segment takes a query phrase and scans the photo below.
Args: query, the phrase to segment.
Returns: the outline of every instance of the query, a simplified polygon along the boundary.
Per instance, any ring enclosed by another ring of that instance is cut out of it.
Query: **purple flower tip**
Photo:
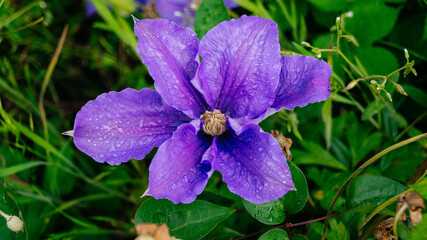
[[[190,203],[202,192],[214,170],[219,171],[231,191],[254,203],[263,203],[277,199],[295,188],[287,161],[276,139],[270,134],[263,131],[256,122],[282,108],[302,107],[309,103],[325,100],[329,95],[329,79],[331,72],[329,65],[322,61],[303,56],[280,56],[280,48],[276,23],[260,17],[243,17],[219,24],[208,32],[199,43],[196,35],[191,29],[180,27],[175,23],[164,19],[152,20],[135,20],[135,32],[138,38],[138,52],[155,82],[156,91],[145,89],[138,91],[130,89],[100,95],[97,99],[88,102],[76,116],[74,128],[74,141],[77,147],[97,161],[112,164],[119,164],[132,158],[141,159],[155,147],[159,148],[149,168],[149,188],[143,196],[149,195],[155,198],[166,198],[175,203]]]

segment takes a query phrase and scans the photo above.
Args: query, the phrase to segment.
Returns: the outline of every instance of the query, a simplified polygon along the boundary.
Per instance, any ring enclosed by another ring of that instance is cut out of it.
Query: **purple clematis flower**
[[[155,0],[155,6],[157,11],[160,17],[173,21],[182,26],[189,26],[189,27],[193,26],[193,19],[196,11],[202,0]],[[223,1],[228,10],[240,6],[232,0],[223,0]]]
[[[230,191],[253,203],[263,203],[278,199],[295,187],[284,155],[276,139],[256,124],[265,117],[281,109],[292,109],[297,106],[302,107],[310,103],[322,101],[329,97],[331,68],[325,61],[305,56],[281,56],[276,22],[254,16],[243,16],[239,19],[222,22],[208,32],[199,42],[193,30],[179,26],[175,23],[164,19],[150,20],[135,20],[135,32],[138,38],[138,51],[155,82],[156,91],[148,89],[137,90],[127,89],[120,92],[105,93],[90,101],[77,113],[74,126],[74,142],[77,147],[97,161],[117,165],[132,158],[141,159],[155,147],[159,147],[149,169],[149,187],[146,194],[157,198],[166,198],[175,203],[190,203],[201,193],[214,170],[220,171]]]

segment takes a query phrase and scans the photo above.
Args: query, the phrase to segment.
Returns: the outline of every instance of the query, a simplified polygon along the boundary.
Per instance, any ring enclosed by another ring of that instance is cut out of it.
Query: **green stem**
[[[360,237],[362,233],[362,229],[366,224],[368,222],[378,213],[382,210],[396,201],[401,194],[406,194],[410,192],[414,191],[414,189],[409,189],[389,199],[385,202],[380,205],[371,212],[359,226],[359,237]]]
[[[404,214],[404,213],[409,206],[408,205],[406,201],[403,204],[403,205],[396,214],[395,218],[394,219],[393,228],[393,232],[395,239],[395,240],[399,240],[398,239],[397,224],[399,220],[401,215]]]
[[[331,214],[336,203],[340,195],[341,195],[352,179],[359,175],[364,169],[375,162],[383,156],[389,152],[404,146],[411,143],[427,137],[427,133],[424,133],[408,139],[395,144],[387,148],[374,156],[368,160],[357,169],[351,175],[340,188],[337,192],[333,199],[326,215],[331,215]],[[326,231],[328,224],[328,220],[325,220],[325,221],[322,232],[322,238],[320,239],[324,240],[326,236]]]

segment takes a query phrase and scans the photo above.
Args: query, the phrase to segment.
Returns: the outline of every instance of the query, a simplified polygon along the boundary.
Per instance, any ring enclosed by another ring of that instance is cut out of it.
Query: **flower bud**
[[[345,90],[349,90],[353,88],[357,85],[358,81],[359,80],[352,80],[345,88]]]
[[[340,24],[340,17],[337,17],[336,20],[336,25],[339,26]]]
[[[390,102],[392,102],[392,98],[390,93],[388,92],[386,92],[386,95]]]
[[[303,44],[301,45],[308,47],[312,47],[310,43],[304,41],[300,43]]]
[[[403,95],[407,96],[408,95],[401,85],[399,84],[395,84],[395,87],[398,92]]]
[[[405,48],[404,50],[405,58],[409,60],[409,54],[407,49]]]

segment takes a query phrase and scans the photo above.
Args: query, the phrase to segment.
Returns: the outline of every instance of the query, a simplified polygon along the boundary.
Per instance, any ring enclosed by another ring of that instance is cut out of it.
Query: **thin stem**
[[[360,71],[345,55],[338,49],[337,52],[350,66],[351,67],[355,70],[355,72],[359,74],[362,77],[364,77],[364,74],[361,72]]]
[[[334,214],[311,220],[293,224],[290,223],[277,226],[264,230],[263,230],[246,235],[238,238],[233,239],[235,240],[239,240],[244,239],[264,233],[274,229],[289,228],[295,227],[308,224],[315,222],[316,222],[331,218],[343,214],[339,212]]]
[[[405,194],[414,191],[414,189],[409,189],[405,191],[387,200],[387,201],[380,205],[371,212],[364,220],[359,226],[359,236],[361,236],[363,226],[368,222],[379,212],[383,209],[395,202],[401,194]]]
[[[395,240],[399,240],[398,239],[397,224],[402,214],[404,214],[404,213],[409,206],[406,201],[403,204],[403,205],[396,214],[396,215],[394,219],[393,228],[393,232],[395,239]]]
[[[389,152],[404,146],[408,144],[419,140],[427,137],[427,133],[424,133],[408,139],[395,144],[387,148],[374,156],[368,160],[357,169],[351,175],[340,188],[337,192],[332,201],[327,213],[327,216],[331,214],[336,203],[339,197],[348,185],[352,179],[359,175],[365,168],[372,164],[383,156]],[[326,220],[324,226],[323,225],[322,238],[320,239],[324,240],[326,236],[326,231],[328,223],[328,220]]]
[[[423,118],[427,116],[427,111],[426,111],[417,118],[410,124],[400,133],[395,137],[394,141],[397,141],[408,131],[417,123],[423,119]]]

